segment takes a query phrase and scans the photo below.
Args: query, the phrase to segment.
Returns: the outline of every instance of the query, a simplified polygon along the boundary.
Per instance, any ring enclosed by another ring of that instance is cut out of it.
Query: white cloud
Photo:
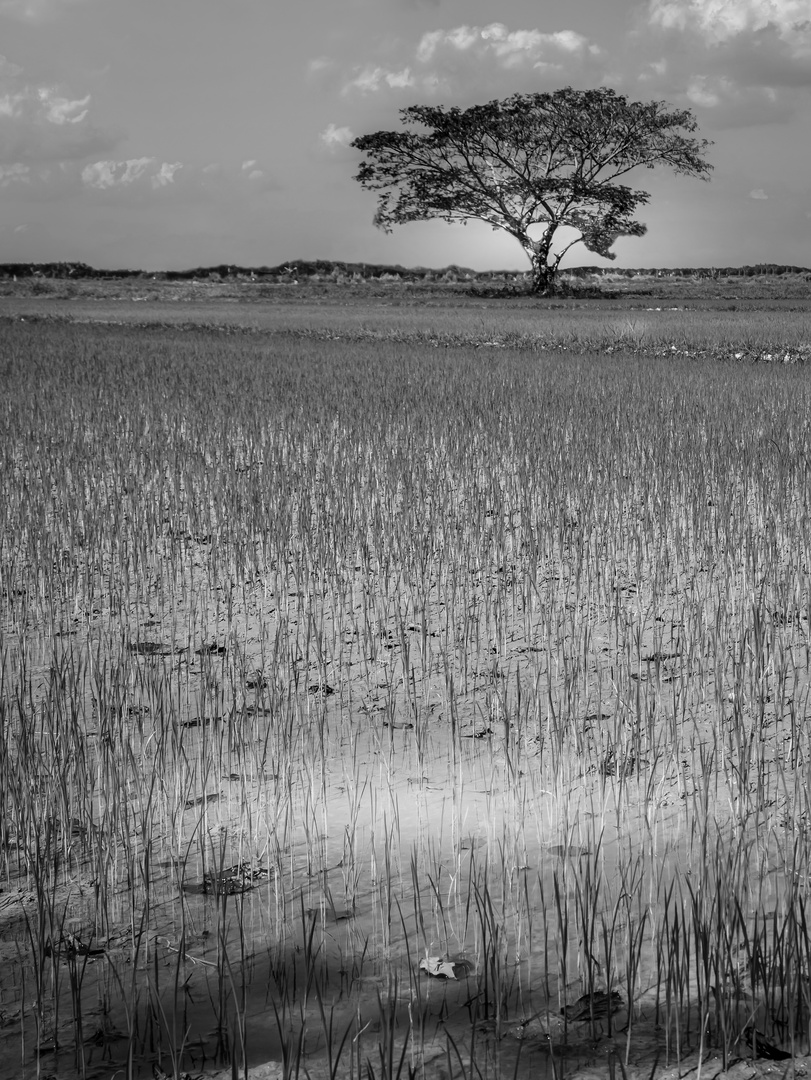
[[[718,106],[724,101],[735,97],[735,88],[729,79],[721,76],[695,76],[689,82],[686,89],[686,94],[691,103],[700,107],[713,108]]]
[[[770,27],[775,29],[781,38],[789,42],[798,32],[807,31],[811,22],[811,3],[807,0],[649,0],[649,18],[652,24],[668,29],[693,30],[712,42],[719,43],[741,34],[760,31]]]
[[[745,86],[738,80],[725,74],[707,75],[702,74],[687,78],[684,94],[688,104],[711,111],[707,118],[715,126],[728,127],[748,126],[761,123],[777,122],[786,118],[789,105],[772,86]]]
[[[391,72],[386,75],[386,80],[389,86],[395,89],[406,88],[414,85],[414,78],[409,67],[405,67],[401,72]]]
[[[6,15],[30,23],[41,23],[58,16],[68,7],[83,0],[0,0],[0,15]]]
[[[219,163],[214,161],[198,169],[191,166],[186,167],[181,180],[182,188],[188,197],[192,193],[204,199],[242,200],[281,190],[281,185],[274,175],[266,168],[260,167],[256,159],[248,159],[244,161]]]
[[[306,70],[309,76],[314,76],[334,68],[334,62],[331,58],[324,56],[319,56],[308,61]]]
[[[183,167],[181,162],[169,163],[163,162],[156,174],[152,176],[151,181],[153,188],[164,187],[174,182],[174,176],[177,171]]]
[[[322,55],[310,59],[305,63],[303,73],[306,80],[317,87],[324,93],[338,93],[346,76],[346,72],[338,62],[332,57]]]
[[[25,115],[57,125],[82,123],[88,115],[88,105],[91,99],[89,94],[82,99],[73,100],[60,96],[54,87],[26,87],[13,91],[7,91],[0,99],[0,115],[12,118]]]
[[[257,159],[249,159],[242,162],[241,167],[241,171],[246,178],[250,180],[256,180],[261,179],[265,176],[265,172],[261,169],[257,167]]]
[[[21,74],[23,69],[17,65],[10,62],[4,55],[0,54],[0,78],[15,78]]]
[[[44,111],[44,117],[48,122],[56,124],[74,124],[81,123],[86,117],[89,111],[86,107],[90,101],[90,94],[82,99],[72,101],[58,95],[53,88],[39,88],[37,92]]]
[[[599,54],[599,47],[590,43],[586,37],[572,30],[565,30],[549,33],[534,29],[509,30],[503,23],[492,23],[483,27],[463,25],[449,30],[432,31],[424,34],[418,45],[416,55],[419,63],[428,63],[438,58],[455,54],[467,54],[480,59],[491,60],[504,67],[541,66],[549,61],[550,56],[559,58],[568,55]]]
[[[103,160],[87,165],[82,169],[81,178],[86,187],[101,190],[116,188],[138,187],[143,189],[143,182],[148,181],[153,189],[163,188],[173,183],[175,173],[182,167],[181,163],[163,163],[159,165],[153,156],[121,161]]]
[[[756,200],[767,200],[768,196],[766,192],[761,188],[757,188],[759,189],[754,189],[749,192],[749,198]]]
[[[23,70],[0,57],[0,160],[6,163],[78,160],[111,150],[117,142],[117,137],[98,128],[89,120],[91,98],[89,94],[78,98],[65,94],[60,88],[46,85],[31,85],[22,78]]]
[[[363,94],[375,92],[386,86],[392,89],[402,89],[414,86],[415,80],[408,67],[398,71],[389,71],[381,67],[376,67],[369,65],[358,71],[357,75],[344,85],[343,92],[347,93],[355,89]]]
[[[30,183],[30,167],[20,163],[15,163],[10,165],[4,166],[0,165],[0,187],[7,187],[11,184],[17,182]]]
[[[514,81],[519,72],[529,84],[526,89],[538,89],[538,75],[548,72],[571,80],[586,66],[604,55],[602,49],[582,34],[570,29],[548,32],[533,28],[512,30],[499,21],[484,25],[464,25],[425,32],[419,39],[410,55],[403,55],[399,64],[385,65],[373,62],[355,66],[351,73],[345,73],[341,85],[341,93],[376,94],[390,90],[415,92],[425,95],[482,93],[482,86],[488,83],[500,84],[509,79],[512,93],[523,88]],[[322,58],[310,64],[310,72],[333,71],[335,64]],[[384,46],[390,53],[394,47],[389,40]]]
[[[333,151],[339,148],[348,147],[355,137],[350,128],[346,126],[340,127],[331,122],[324,130],[319,133],[319,140],[328,149]]]
[[[120,177],[120,183],[125,184],[132,183],[142,177],[149,167],[155,163],[155,158],[144,157],[137,159],[131,159],[124,162],[124,170]]]
[[[15,94],[7,93],[0,98],[0,117],[13,118],[19,114],[21,105],[24,100],[24,95],[20,93]]]
[[[436,96],[440,93],[445,92],[449,89],[448,79],[436,73],[430,73],[422,77],[421,84],[427,94]]]
[[[668,69],[668,62],[666,58],[662,58],[656,61],[652,61],[648,62],[638,76],[639,81],[659,80],[664,77]]]
[[[806,93],[811,86],[811,0],[647,0],[642,9],[645,25],[637,40],[667,56],[667,70],[659,75],[651,63],[639,78],[658,82],[668,97],[683,96],[685,103],[712,110],[712,124],[723,127],[785,122],[794,112],[807,109]]]
[[[102,189],[113,186],[116,181],[115,173],[116,163],[112,161],[100,161],[87,166],[82,171],[82,180],[87,186]]]
[[[459,51],[465,51],[471,48],[480,38],[480,31],[476,28],[462,26],[449,31],[439,30],[425,33],[422,38],[417,48],[416,57],[419,62],[426,63],[430,61],[442,44],[447,44]]]

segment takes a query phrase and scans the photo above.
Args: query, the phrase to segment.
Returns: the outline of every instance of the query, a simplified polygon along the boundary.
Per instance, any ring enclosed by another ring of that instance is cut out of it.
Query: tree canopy
[[[582,91],[569,87],[550,93],[519,94],[473,107],[414,106],[401,110],[402,131],[381,131],[356,138],[351,145],[367,155],[355,178],[364,188],[379,192],[375,224],[389,232],[394,225],[436,219],[451,222],[479,220],[510,234],[520,243],[531,262],[534,292],[552,292],[562,258],[573,245],[581,242],[589,250],[610,260],[616,257],[611,248],[620,236],[643,236],[647,227],[634,217],[638,207],[649,202],[649,193],[621,182],[633,169],[663,165],[680,174],[707,179],[712,166],[704,159],[709,142],[693,137],[698,126],[690,109],[674,110],[665,102],[636,103],[608,88]],[[554,243],[557,231],[563,227],[573,227],[579,235],[562,245]],[[544,225],[542,235],[532,238],[531,227]]]

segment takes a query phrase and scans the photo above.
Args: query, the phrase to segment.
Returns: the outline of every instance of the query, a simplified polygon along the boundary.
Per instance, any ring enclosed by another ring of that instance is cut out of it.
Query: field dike
[[[7,325],[0,354],[0,473],[4,483],[0,539],[0,1076],[338,1078],[678,1077],[803,1074],[811,1024],[809,882],[809,377],[803,365],[757,366],[621,355],[434,348],[409,344],[261,338],[44,323]]]

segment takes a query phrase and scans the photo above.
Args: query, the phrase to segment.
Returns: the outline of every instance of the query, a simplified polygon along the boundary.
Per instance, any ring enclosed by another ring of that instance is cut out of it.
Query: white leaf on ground
[[[419,968],[434,977],[448,979],[457,979],[454,969],[456,964],[440,957],[427,957],[420,960]]]

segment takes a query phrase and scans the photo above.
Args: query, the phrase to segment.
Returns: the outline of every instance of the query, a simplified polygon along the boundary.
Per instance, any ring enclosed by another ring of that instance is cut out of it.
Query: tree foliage
[[[677,173],[707,179],[711,167],[703,158],[710,143],[692,136],[698,127],[690,110],[674,110],[665,102],[636,103],[608,88],[580,91],[568,87],[552,93],[519,94],[473,107],[413,106],[400,111],[405,131],[381,131],[354,139],[353,146],[367,155],[355,178],[364,188],[379,192],[375,224],[389,232],[394,225],[434,219],[450,222],[480,220],[515,237],[529,257],[533,271],[533,290],[551,292],[562,257],[577,242],[599,255],[613,260],[612,244],[621,236],[643,236],[647,227],[634,218],[637,208],[649,202],[649,194],[621,182],[633,169],[666,165]],[[574,227],[579,235],[562,246],[554,244],[557,231],[563,227]],[[538,225],[546,227],[536,239],[529,230]]]

